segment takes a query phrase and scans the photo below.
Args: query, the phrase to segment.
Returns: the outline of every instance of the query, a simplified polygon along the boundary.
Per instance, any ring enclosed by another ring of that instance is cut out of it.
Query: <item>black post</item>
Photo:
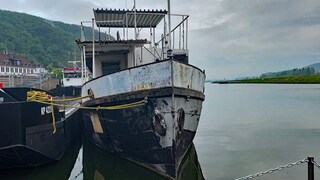
[[[308,180],[314,180],[314,167],[313,160],[314,162],[314,157],[308,157]]]

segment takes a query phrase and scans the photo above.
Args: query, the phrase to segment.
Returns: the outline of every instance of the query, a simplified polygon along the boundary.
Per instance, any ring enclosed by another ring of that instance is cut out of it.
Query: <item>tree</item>
[[[54,78],[62,79],[62,69],[56,68],[58,69],[54,69],[51,74]]]
[[[53,69],[53,64],[51,63],[47,66],[47,70],[51,73],[52,72],[54,68]]]

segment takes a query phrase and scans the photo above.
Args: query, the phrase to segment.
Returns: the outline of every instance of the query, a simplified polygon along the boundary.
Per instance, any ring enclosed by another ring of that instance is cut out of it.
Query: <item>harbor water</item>
[[[320,162],[320,85],[291,85],[257,84],[206,84],[206,100],[204,104],[201,120],[195,140],[194,140],[202,169],[207,179],[218,180],[227,180],[234,179],[298,161],[309,156],[314,156],[316,161]],[[300,165],[257,178],[257,180],[302,180],[307,179],[307,164],[305,163]],[[319,179],[320,175],[320,169],[315,168],[315,179]]]
[[[230,180],[274,168],[304,159],[308,156],[314,156],[316,162],[320,162],[320,85],[283,85],[261,84],[206,84],[206,99],[204,103],[200,122],[194,142],[195,147],[190,154],[196,153],[198,158],[195,163],[199,163],[202,169],[185,166],[185,179],[192,179],[199,178],[201,169],[205,178],[209,180]],[[79,136],[79,142],[74,142],[73,146],[69,149],[61,161],[41,167],[6,171],[0,171],[0,179],[27,179],[38,180],[42,179],[51,180],[68,179],[72,180],[93,179],[101,180],[112,179],[164,179],[156,173],[143,168],[116,156],[105,153],[86,142],[82,145],[82,140]],[[258,180],[276,179],[287,180],[300,180],[307,179],[307,162],[299,165],[259,177]],[[315,179],[320,179],[320,170],[315,166]]]

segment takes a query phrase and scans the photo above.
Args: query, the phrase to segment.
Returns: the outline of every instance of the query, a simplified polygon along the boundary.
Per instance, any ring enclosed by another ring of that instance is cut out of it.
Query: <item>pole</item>
[[[135,36],[134,40],[137,40],[137,27],[136,12],[136,0],[134,0],[134,26]],[[134,52],[133,50],[134,56],[134,66],[138,65],[136,63],[136,45],[134,45]]]
[[[138,39],[137,38],[137,28],[136,15],[136,0],[134,0],[134,26],[135,36],[134,40]]]
[[[314,161],[314,157],[308,157],[308,180],[314,180],[314,167],[313,163]]]
[[[83,52],[83,48],[80,48],[81,63],[81,80],[82,86],[84,83],[84,61]]]
[[[169,33],[168,38],[169,40],[168,39],[169,49],[171,49],[171,15],[170,4],[170,0],[167,1],[168,7],[168,25]]]
[[[86,62],[86,49],[85,51],[86,46],[83,46],[83,60],[84,74],[84,81],[85,83],[88,79],[87,69]]]
[[[92,18],[92,37],[93,35],[92,43],[92,47],[93,45],[92,50],[92,72],[93,72],[92,74],[94,79],[96,77],[96,73],[95,60],[95,41],[94,26],[94,18]]]

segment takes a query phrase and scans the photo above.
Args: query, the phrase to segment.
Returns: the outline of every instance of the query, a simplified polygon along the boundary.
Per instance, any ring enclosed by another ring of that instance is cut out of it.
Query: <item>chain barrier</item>
[[[308,162],[308,158],[305,158],[305,159],[297,161],[293,163],[290,163],[286,165],[277,167],[278,168],[271,169],[261,172],[243,177],[235,179],[236,180],[247,180],[252,179],[266,175],[271,174],[275,172],[278,172],[283,170],[286,169],[290,168],[294,166],[300,165],[304,163]],[[319,168],[320,168],[320,166],[314,161],[313,160],[313,164]]]

